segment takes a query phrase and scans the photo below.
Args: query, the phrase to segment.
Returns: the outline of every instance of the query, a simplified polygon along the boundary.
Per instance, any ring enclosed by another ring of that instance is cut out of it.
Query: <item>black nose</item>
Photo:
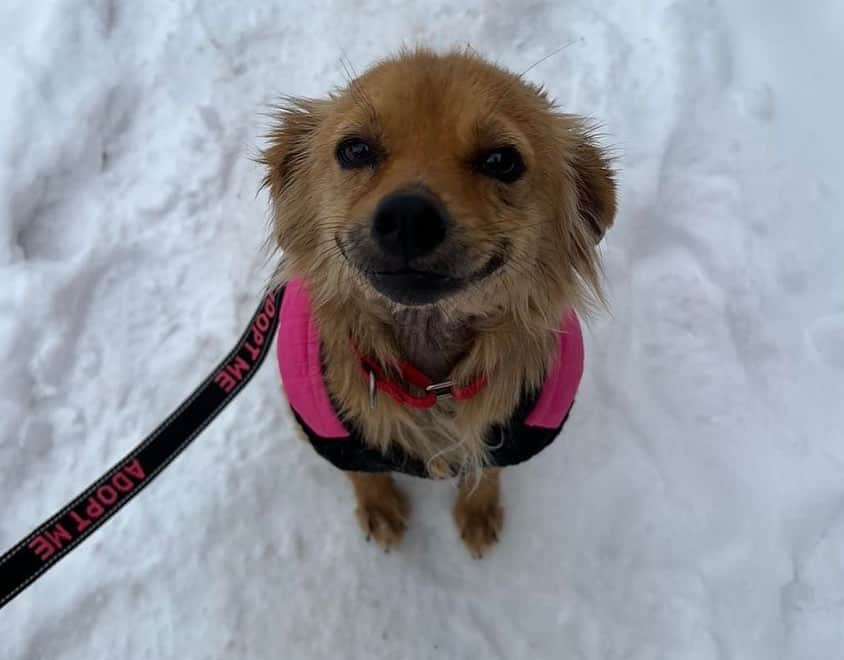
[[[376,209],[372,227],[372,236],[383,251],[391,256],[402,257],[407,260],[425,255],[442,243],[446,235],[447,225],[447,216],[442,204],[432,195],[421,192],[396,192],[382,199]]]

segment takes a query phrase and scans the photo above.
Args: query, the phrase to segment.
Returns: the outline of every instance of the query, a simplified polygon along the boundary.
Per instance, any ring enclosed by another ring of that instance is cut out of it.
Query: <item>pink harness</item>
[[[355,431],[344,425],[327,391],[323,378],[319,329],[312,312],[307,289],[303,279],[294,279],[286,285],[281,307],[277,344],[277,357],[282,384],[290,405],[307,434],[320,453],[333,452],[331,445],[355,435]],[[569,310],[562,323],[558,335],[558,352],[539,394],[532,401],[532,406],[519,421],[521,432],[541,431],[542,440],[537,442],[538,451],[547,446],[560,429],[573,403],[583,370],[584,350],[580,325],[574,310]]]

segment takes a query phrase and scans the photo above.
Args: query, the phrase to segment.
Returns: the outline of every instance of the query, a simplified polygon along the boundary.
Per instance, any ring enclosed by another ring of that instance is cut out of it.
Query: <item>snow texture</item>
[[[545,83],[564,109],[598,118],[620,158],[620,214],[603,247],[612,310],[587,330],[587,369],[575,411],[561,439],[533,462],[504,472],[506,526],[499,546],[481,563],[468,558],[449,516],[455,490],[448,484],[401,479],[416,506],[401,550],[386,555],[363,541],[346,481],[292,434],[274,369],[267,366],[234,405],[140,497],[0,614],[0,659],[11,660],[129,658],[390,658],[836,660],[844,648],[844,172],[843,3],[757,0],[691,0],[536,2],[219,1],[5,0],[0,8],[0,299],[0,549],[10,546],[132,447],[183,399],[234,342],[270,269],[265,250],[267,199],[256,193],[261,172],[252,161],[269,120],[261,113],[282,94],[321,95],[344,81],[343,56],[358,70],[403,45],[472,46],[512,69],[522,71],[564,43],[568,47],[529,70],[528,78]]]

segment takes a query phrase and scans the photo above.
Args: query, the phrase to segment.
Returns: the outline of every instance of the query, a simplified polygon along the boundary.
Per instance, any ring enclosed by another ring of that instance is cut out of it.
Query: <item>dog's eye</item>
[[[356,169],[373,166],[377,160],[377,156],[375,148],[364,139],[356,137],[343,139],[336,147],[336,157],[341,167],[345,169]]]
[[[511,146],[503,146],[482,153],[478,159],[476,165],[478,171],[484,175],[498,180],[505,183],[512,183],[522,176],[525,170],[524,162],[516,148]]]

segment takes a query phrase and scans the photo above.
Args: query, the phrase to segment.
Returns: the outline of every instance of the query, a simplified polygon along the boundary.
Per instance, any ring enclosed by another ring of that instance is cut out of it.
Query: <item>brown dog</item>
[[[541,388],[555,354],[560,320],[571,306],[582,309],[601,296],[596,245],[615,215],[615,188],[611,168],[583,120],[560,112],[539,88],[469,53],[436,54],[420,49],[380,63],[326,100],[294,100],[281,109],[261,161],[267,166],[276,241],[283,254],[278,281],[304,280],[319,332],[323,382],[343,422],[358,430],[367,451],[419,462],[429,477],[456,476],[462,480],[455,509],[456,523],[471,554],[481,556],[497,539],[502,523],[498,474],[490,432],[509,421],[527,393]],[[387,549],[399,543],[408,521],[409,504],[387,473],[350,471],[361,527]],[[473,396],[438,399],[434,405],[407,404],[400,398],[429,395],[400,365],[409,363],[433,381],[448,381]]]

